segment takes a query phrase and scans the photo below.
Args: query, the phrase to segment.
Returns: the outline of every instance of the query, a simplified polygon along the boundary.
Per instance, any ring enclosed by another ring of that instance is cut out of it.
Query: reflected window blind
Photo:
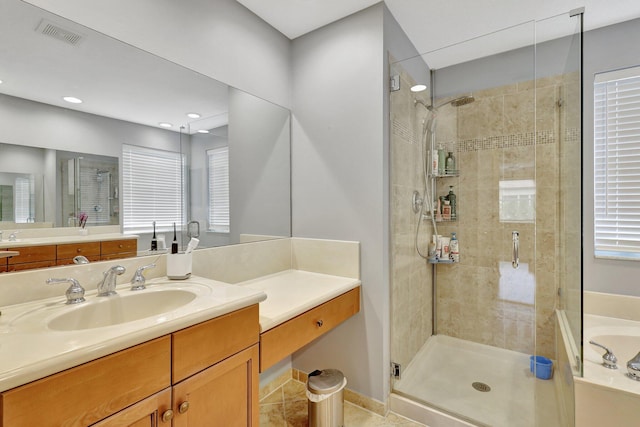
[[[15,214],[14,218],[16,223],[24,223],[33,222],[31,211],[32,204],[30,187],[31,187],[29,179],[24,177],[17,177],[15,180],[15,206],[14,204]]]
[[[226,146],[207,150],[208,160],[209,216],[209,230],[215,232],[226,233],[230,232],[229,180],[229,153],[228,146]]]
[[[607,258],[640,259],[640,66],[596,75],[594,86],[594,212],[595,256]]]
[[[184,215],[183,184],[182,174],[184,169],[184,156],[180,153],[129,145],[123,145],[122,173],[123,185],[123,231],[131,233],[152,232],[152,222],[156,220],[156,231],[173,231],[173,223],[182,224]]]

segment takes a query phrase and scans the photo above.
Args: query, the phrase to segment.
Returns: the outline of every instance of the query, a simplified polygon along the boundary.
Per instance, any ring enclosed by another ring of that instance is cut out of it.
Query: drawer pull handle
[[[318,327],[322,327],[323,325],[323,320],[318,320],[316,323],[316,324]]]
[[[123,248],[123,245],[121,244],[118,245],[119,248]]]
[[[181,403],[178,409],[179,413],[182,414],[186,413],[188,411],[189,407],[189,403],[190,402],[186,401],[182,403]]]
[[[81,248],[77,248],[77,253],[81,253],[82,251],[82,249]]]
[[[168,422],[172,420],[174,415],[174,414],[173,410],[169,409],[170,410],[166,410],[162,415],[162,421],[164,422]]]

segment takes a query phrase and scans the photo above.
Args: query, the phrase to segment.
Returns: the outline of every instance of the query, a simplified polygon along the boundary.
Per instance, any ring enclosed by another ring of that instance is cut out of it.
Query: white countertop
[[[43,237],[30,237],[22,239],[20,238],[16,241],[10,241],[5,238],[0,242],[0,249],[9,248],[17,248],[21,247],[45,245],[76,243],[84,243],[100,241],[105,241],[131,239],[137,239],[138,235],[126,235],[118,233],[104,233],[106,234],[70,235]]]
[[[156,292],[166,288],[180,289],[184,288],[197,289],[198,298],[171,312],[117,325],[83,330],[65,331],[50,330],[45,326],[50,319],[77,306],[66,305],[64,296],[10,306],[2,307],[0,318],[0,392],[138,344],[248,306],[263,301],[266,297],[265,292],[247,287],[242,287],[193,276],[189,280],[177,281],[157,279],[147,281],[147,290],[135,292]],[[131,293],[129,284],[118,287],[119,295],[125,296]],[[95,291],[85,294],[87,300],[96,298]]]
[[[236,285],[261,291],[267,294],[267,299],[260,303],[260,321],[261,331],[264,332],[292,318],[359,286],[362,282],[357,279],[297,270],[288,270],[240,283]]]

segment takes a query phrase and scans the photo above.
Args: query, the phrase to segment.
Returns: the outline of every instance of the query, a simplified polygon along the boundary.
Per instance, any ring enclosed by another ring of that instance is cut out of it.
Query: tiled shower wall
[[[437,195],[446,194],[449,185],[454,185],[458,203],[458,222],[439,226],[439,234],[448,235],[455,230],[460,241],[461,264],[437,266],[437,332],[443,334],[530,354],[535,353],[554,358],[554,310],[559,307],[558,288],[569,273],[565,265],[578,277],[579,249],[575,241],[579,236],[580,195],[580,180],[579,135],[579,103],[571,102],[579,87],[576,75],[562,75],[488,89],[474,93],[475,102],[458,108],[450,106],[441,108],[436,139],[456,151],[460,177],[439,179]],[[500,181],[533,180],[536,188],[535,207],[535,222],[508,222],[500,218]],[[512,268],[512,231],[520,233],[520,265],[517,270]],[[569,233],[566,222],[572,222],[573,233]],[[565,252],[565,248],[576,248],[575,252]]]
[[[401,78],[400,90],[391,93],[391,169],[390,173],[391,189],[391,270],[392,274],[391,321],[391,360],[406,367],[431,334],[432,326],[432,301],[431,268],[416,252],[414,241],[418,217],[412,210],[412,195],[415,190],[423,194],[422,158],[421,143],[422,123],[427,111],[422,105],[414,105],[414,94],[408,89],[416,82],[396,64],[391,74],[399,74]],[[433,232],[429,222],[422,222],[418,241],[425,242]],[[428,105],[429,93],[425,91],[418,95]],[[422,243],[422,252],[427,253],[427,247]]]

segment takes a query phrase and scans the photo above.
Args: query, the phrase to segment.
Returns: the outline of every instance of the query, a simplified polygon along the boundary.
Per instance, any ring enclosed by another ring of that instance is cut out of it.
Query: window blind
[[[594,83],[594,229],[595,257],[631,259],[640,259],[640,66],[627,69],[598,74]]]
[[[123,187],[123,231],[131,233],[152,232],[152,223],[156,220],[156,231],[173,231],[173,223],[182,224],[186,204],[184,199],[183,182],[184,156],[180,153],[129,145],[123,145],[122,173]]]
[[[33,222],[33,216],[31,210],[32,203],[31,194],[31,190],[30,179],[23,177],[17,177],[15,180],[15,203],[14,207],[15,211],[15,223],[24,223]]]
[[[209,230],[215,232],[228,233],[230,229],[229,182],[229,153],[228,146],[207,150],[209,171],[208,176],[209,200]]]

